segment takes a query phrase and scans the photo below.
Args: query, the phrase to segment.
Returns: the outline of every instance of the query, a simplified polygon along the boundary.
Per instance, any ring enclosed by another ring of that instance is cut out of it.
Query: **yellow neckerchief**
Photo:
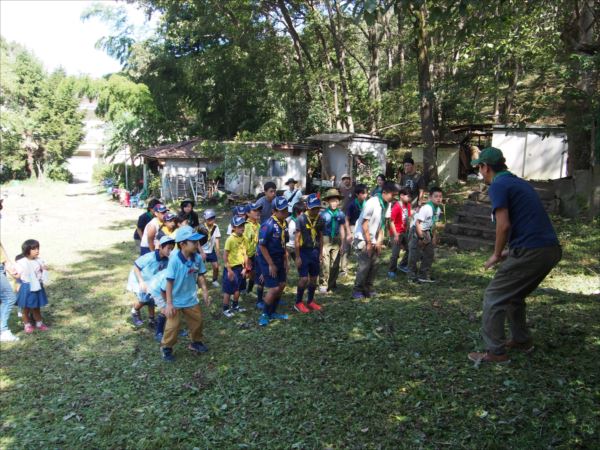
[[[206,227],[207,229],[207,241],[210,241],[214,230],[215,230],[216,226],[216,224],[213,225],[212,228],[209,228],[208,223]]]
[[[275,215],[273,213],[272,217],[275,222],[280,226],[281,230],[281,242],[282,248],[286,249],[285,248],[286,244],[285,239],[285,231],[287,228],[287,223],[284,218],[281,223],[279,221]]]
[[[317,222],[319,218],[319,214],[315,217],[314,221],[311,221],[310,217],[306,212],[302,214],[306,217],[306,229],[310,231],[312,240],[314,245],[318,244],[316,240],[317,236]],[[302,247],[304,242],[301,230],[298,236],[299,242],[300,247]]]

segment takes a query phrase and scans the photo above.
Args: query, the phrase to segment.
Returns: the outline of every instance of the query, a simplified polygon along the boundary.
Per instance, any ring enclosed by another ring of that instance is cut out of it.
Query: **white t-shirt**
[[[155,238],[158,233],[159,230],[162,225],[157,217],[154,217],[146,226],[144,229],[142,237],[140,244],[141,247],[144,247],[149,248],[148,239],[148,230],[152,228],[156,229],[155,230]]]
[[[209,254],[213,252],[216,243],[216,239],[221,237],[219,226],[216,223],[211,236],[203,246],[203,249],[206,254]],[[208,229],[205,224],[206,231]]]
[[[391,206],[389,203],[384,214],[378,197],[376,196],[367,200],[355,225],[354,238],[360,240],[364,240],[362,225],[365,220],[369,221],[368,229],[369,227],[370,241],[375,244],[377,235],[382,225],[382,221],[391,217]]]
[[[293,249],[295,248],[295,237],[296,225],[296,221],[291,219],[289,216],[286,220],[288,224],[289,239],[286,245],[287,245],[288,248]]]
[[[421,230],[426,231],[431,230],[434,220],[434,212],[432,206],[427,203],[420,208],[415,217],[415,221],[416,220],[421,222]],[[441,210],[440,208],[435,208],[438,210],[435,218],[436,222],[439,221]]]
[[[18,260],[15,265],[16,270],[21,280],[22,281],[30,284],[30,289],[32,292],[39,291],[42,283],[47,283],[48,279],[48,272],[44,269],[45,263],[40,257],[32,260],[26,257],[25,257]]]

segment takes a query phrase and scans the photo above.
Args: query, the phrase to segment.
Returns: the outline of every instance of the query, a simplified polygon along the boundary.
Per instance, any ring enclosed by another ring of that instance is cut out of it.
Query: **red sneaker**
[[[36,324],[36,329],[40,331],[48,331],[49,329],[48,325],[47,327],[43,322],[42,324],[38,326]]]
[[[322,306],[318,305],[315,301],[311,301],[313,302],[308,303],[308,308],[312,309],[313,310],[318,311],[322,310]]]
[[[310,311],[307,307],[303,302],[302,302],[294,304],[294,308],[295,310],[301,313],[309,313]]]

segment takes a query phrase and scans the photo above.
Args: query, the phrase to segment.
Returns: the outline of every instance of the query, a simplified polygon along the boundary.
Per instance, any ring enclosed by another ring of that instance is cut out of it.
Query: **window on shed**
[[[288,175],[287,174],[287,169],[288,171],[287,162],[285,161],[275,160],[271,160],[270,163],[270,175],[274,177],[279,177]]]

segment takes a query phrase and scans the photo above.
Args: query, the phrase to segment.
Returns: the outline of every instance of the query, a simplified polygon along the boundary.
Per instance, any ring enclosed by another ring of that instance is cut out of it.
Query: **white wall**
[[[556,179],[566,176],[567,156],[568,145],[566,141],[566,134],[559,130],[553,130],[546,136],[544,131],[530,130],[521,130],[517,131],[501,129],[494,129],[493,134],[492,145],[502,151],[506,159],[509,170],[519,176],[529,179]]]
[[[452,184],[458,181],[460,157],[459,154],[459,147],[458,145],[451,147],[439,147],[437,151],[437,157],[438,175],[439,179],[442,184]],[[410,150],[416,165],[423,166],[423,148],[411,148]]]
[[[278,176],[273,176],[270,169],[266,176],[257,175],[253,169],[252,174],[241,170],[235,173],[226,174],[225,179],[225,189],[237,195],[256,195],[263,191],[263,186],[265,182],[272,181],[276,183],[278,189],[286,189],[285,183],[289,178],[293,178],[299,182],[300,188],[304,191],[306,186],[307,154],[306,150],[298,151],[281,151],[285,153],[283,160],[287,165],[287,170],[284,175]]]
[[[327,159],[328,165],[330,171],[329,175],[336,175],[336,182],[341,181],[342,175],[352,172],[350,165],[350,155],[361,155],[374,154],[380,167],[378,171],[385,173],[386,165],[386,160],[387,144],[367,141],[352,140],[339,143],[323,143],[323,147],[324,155]]]

